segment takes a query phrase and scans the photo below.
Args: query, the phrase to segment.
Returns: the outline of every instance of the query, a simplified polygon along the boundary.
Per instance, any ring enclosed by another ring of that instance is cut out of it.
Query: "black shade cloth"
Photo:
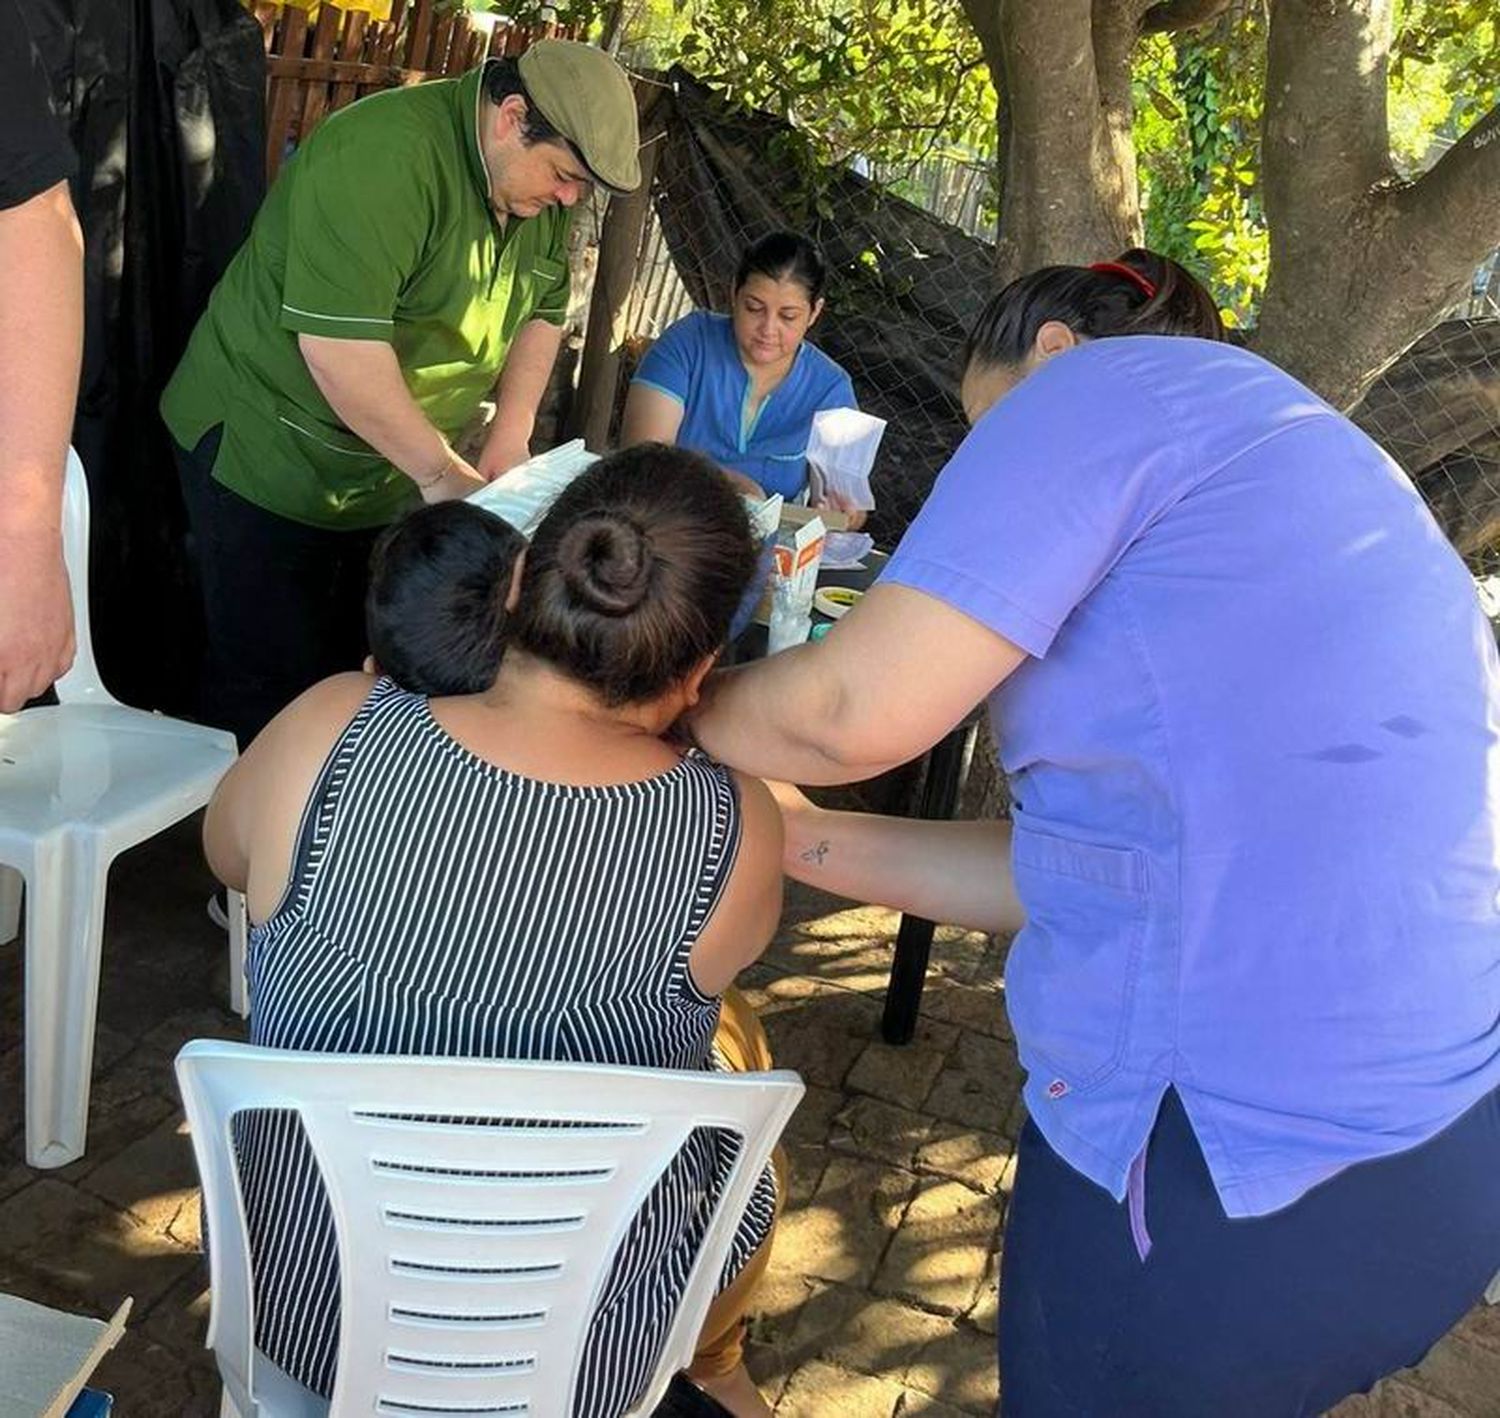
[[[1433,327],[1385,369],[1350,413],[1354,421],[1381,444],[1411,475],[1446,534],[1475,570],[1485,575],[1500,572],[1500,318],[1447,319]]]
[[[80,162],[73,194],[85,235],[85,347],[74,441],[88,473],[93,511],[91,599],[95,645],[102,674],[113,692],[132,704],[181,712],[190,701],[201,625],[184,546],[184,516],[169,444],[155,405],[213,285],[243,241],[264,193],[265,65],[261,28],[236,0],[19,0]]]
[[[29,24],[17,0],[0,0],[0,210],[19,205],[76,173],[77,162],[52,102],[48,79]]]

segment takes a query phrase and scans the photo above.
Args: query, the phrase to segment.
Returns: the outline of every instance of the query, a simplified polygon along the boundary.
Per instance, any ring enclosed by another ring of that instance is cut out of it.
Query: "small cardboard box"
[[[805,638],[809,624],[821,556],[826,540],[826,530],[821,520],[816,517],[795,529],[783,527],[778,533],[774,549],[775,566],[771,581],[771,610],[768,620],[768,652],[773,653]]]
[[[816,508],[794,504],[784,504],[781,510],[780,525],[784,528],[799,528],[816,519],[822,522],[826,530],[835,531],[847,531],[849,524],[849,517],[847,513],[827,507]]]
[[[818,568],[826,537],[826,526],[819,513],[814,512],[809,519],[789,529],[783,517],[783,530],[792,532],[790,537],[779,537],[775,547],[775,575],[791,582],[791,594],[794,601],[805,604],[810,610],[815,589]]]

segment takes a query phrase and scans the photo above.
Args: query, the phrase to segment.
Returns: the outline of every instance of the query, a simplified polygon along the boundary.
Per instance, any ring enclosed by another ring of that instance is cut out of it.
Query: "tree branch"
[[[1496,232],[1500,230],[1500,104],[1481,117],[1421,178],[1391,193],[1391,201],[1398,214],[1393,238],[1404,247],[1416,243],[1431,256],[1441,256],[1462,269],[1475,268],[1494,246]]]
[[[1104,122],[1104,137],[1114,161],[1100,179],[1111,203],[1124,211],[1133,211],[1139,205],[1134,127],[1133,58],[1140,36],[1140,4],[1121,5],[1117,0],[1092,0],[1092,37],[1094,62]],[[1141,237],[1133,234],[1128,244],[1137,244]]]
[[[1346,221],[1349,209],[1392,178],[1387,113],[1387,64],[1392,26],[1392,0],[1278,0],[1272,8],[1268,47],[1262,169],[1264,196],[1273,227],[1281,214],[1295,208],[1299,225],[1323,217],[1332,226]]]
[[[1232,0],[1162,0],[1148,7],[1140,22],[1139,31],[1142,35],[1169,33],[1201,27],[1216,19],[1230,8]]]
[[[1314,169],[1282,183],[1277,204],[1271,207],[1271,277],[1260,312],[1258,349],[1340,406],[1353,402],[1390,357],[1418,337],[1462,291],[1500,228],[1500,107],[1481,118],[1422,178],[1404,184],[1391,175],[1364,190],[1355,190],[1338,174],[1339,144],[1315,156]]]
[[[953,113],[962,94],[963,78],[986,61],[981,53],[958,67],[954,75],[954,85],[940,117],[931,121],[873,125],[864,131],[870,134],[898,131],[903,132],[926,132],[930,134],[922,153],[911,161],[911,167],[918,165],[929,157],[942,137],[948,130]]]

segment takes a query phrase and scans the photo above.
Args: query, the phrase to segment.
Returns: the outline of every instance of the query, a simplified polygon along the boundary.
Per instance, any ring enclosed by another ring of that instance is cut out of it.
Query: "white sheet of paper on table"
[[[855,510],[872,510],[875,506],[869,478],[886,426],[886,421],[856,409],[841,408],[822,410],[814,414],[807,452],[810,487],[814,501],[830,497],[836,505]]]
[[[28,1418],[63,1418],[105,1353],[115,1345],[122,1334],[133,1302],[127,1297],[107,1322],[61,1312],[11,1295],[0,1295],[0,1415],[24,1415]]]
[[[600,456],[586,450],[582,439],[575,439],[545,453],[537,455],[507,472],[504,476],[469,495],[467,500],[501,517],[530,539],[548,508],[563,489]]]

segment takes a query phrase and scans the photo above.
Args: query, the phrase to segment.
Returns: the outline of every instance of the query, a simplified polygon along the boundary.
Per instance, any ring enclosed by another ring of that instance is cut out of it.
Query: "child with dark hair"
[[[523,536],[497,515],[461,500],[419,507],[385,531],[373,548],[365,607],[367,639],[371,657],[365,669],[389,676],[406,691],[432,696],[480,693],[494,682],[504,650],[509,612],[514,608],[525,543]]]

